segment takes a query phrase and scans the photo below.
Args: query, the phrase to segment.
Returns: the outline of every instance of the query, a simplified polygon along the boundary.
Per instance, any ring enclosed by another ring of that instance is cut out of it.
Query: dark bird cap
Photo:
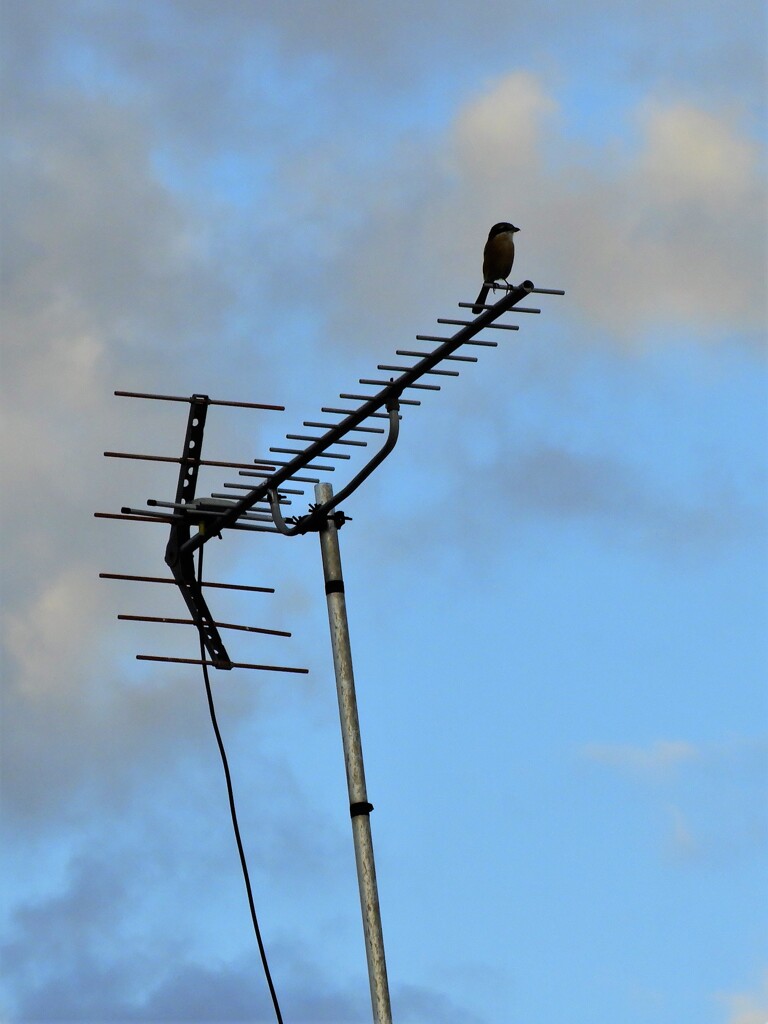
[[[509,232],[516,232],[521,230],[508,222],[499,222],[492,227],[489,233],[489,239],[500,233]]]

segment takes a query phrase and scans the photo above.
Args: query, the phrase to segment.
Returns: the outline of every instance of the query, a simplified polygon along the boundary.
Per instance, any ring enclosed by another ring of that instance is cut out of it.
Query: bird
[[[490,230],[483,254],[483,284],[472,310],[473,315],[477,315],[481,312],[489,291],[494,282],[501,279],[506,281],[512,269],[515,254],[514,235],[520,229],[508,222],[501,222],[494,225]]]

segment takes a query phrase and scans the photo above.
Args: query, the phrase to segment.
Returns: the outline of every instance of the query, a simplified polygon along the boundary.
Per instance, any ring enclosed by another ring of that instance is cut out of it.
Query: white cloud
[[[759,148],[737,116],[697,106],[670,95],[661,100],[649,95],[624,113],[628,142],[574,142],[568,130],[568,114],[544,76],[517,70],[493,82],[459,108],[441,143],[430,137],[421,152],[413,144],[382,173],[381,185],[371,180],[368,217],[350,238],[335,276],[347,282],[353,294],[367,292],[385,315],[386,304],[398,295],[398,312],[411,314],[424,291],[449,299],[474,295],[486,230],[496,219],[510,219],[521,227],[514,278],[528,277],[545,286],[566,288],[569,314],[579,311],[591,331],[578,330],[579,340],[602,335],[619,346],[668,337],[670,329],[707,341],[760,330],[766,318],[766,224]],[[344,328],[357,346],[368,331],[363,316],[346,308]],[[379,285],[372,297],[369,282],[375,278]]]
[[[591,743],[581,749],[581,758],[626,777],[653,799],[662,831],[665,853],[673,862],[732,864],[737,860],[749,863],[757,856],[762,856],[765,847],[766,825],[762,787],[766,764],[766,745],[764,736],[732,738],[720,743],[693,743],[682,740],[659,740],[647,745]]]
[[[529,188],[533,187],[536,174],[542,172],[544,162],[543,143],[550,130],[551,117],[558,109],[557,101],[547,91],[540,77],[528,71],[518,71],[507,75],[465,105],[458,113],[453,128],[458,163],[463,174],[471,179],[470,184],[481,195],[489,187],[495,190],[505,180],[517,188],[522,182]]]
[[[725,207],[724,214],[748,191],[755,172],[757,150],[754,143],[740,136],[729,121],[686,103],[664,105],[657,100],[648,104],[642,117],[646,138],[646,148],[642,155],[639,172],[662,206],[694,201],[716,209]]]
[[[634,774],[650,776],[667,774],[678,766],[697,759],[700,753],[693,744],[680,740],[658,740],[647,746],[620,744],[589,744],[583,750],[583,756],[591,761],[630,771]]]
[[[614,145],[576,151],[561,135],[555,104],[542,82],[529,75],[514,74],[498,82],[484,97],[468,105],[456,121],[460,169],[468,195],[478,194],[531,231],[520,235],[521,268],[532,246],[538,261],[548,260],[554,280],[568,290],[569,302],[577,304],[592,321],[621,339],[643,334],[650,325],[672,320],[705,338],[718,330],[745,330],[761,325],[765,314],[766,224],[757,144],[738,128],[738,121],[670,99],[644,102],[633,117],[638,142],[635,153]]]
[[[7,649],[17,668],[18,694],[36,703],[54,696],[60,701],[66,699],[65,688],[77,684],[89,658],[89,652],[83,649],[83,641],[94,628],[97,618],[102,629],[104,625],[98,613],[98,603],[92,575],[81,568],[70,568],[43,584],[32,606],[9,612],[3,624]]]
[[[690,823],[681,809],[676,806],[670,806],[668,810],[671,826],[667,841],[668,851],[671,857],[676,860],[686,860],[696,855],[699,849],[699,844]]]
[[[727,1007],[727,1015],[724,1019],[724,1024],[765,1024],[768,1020],[768,970],[762,978],[762,982],[754,991],[735,993],[717,993],[716,1000]]]

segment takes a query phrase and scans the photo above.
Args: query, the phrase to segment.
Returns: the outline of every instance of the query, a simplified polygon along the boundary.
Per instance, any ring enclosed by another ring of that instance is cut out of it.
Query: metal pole
[[[391,1024],[392,1020],[369,813],[373,808],[367,798],[344,590],[337,526],[332,514],[322,525],[319,532],[326,590],[330,629],[353,833],[373,1014],[374,1024]],[[333,496],[331,484],[322,483],[315,486],[316,501],[320,504],[330,501]]]

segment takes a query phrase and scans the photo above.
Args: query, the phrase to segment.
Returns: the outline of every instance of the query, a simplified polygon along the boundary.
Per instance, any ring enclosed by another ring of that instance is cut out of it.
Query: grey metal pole
[[[369,814],[372,807],[367,798],[362,750],[354,681],[337,526],[332,516],[321,525],[320,538],[338,700],[360,897],[374,1022],[378,1024],[391,1024],[392,1019]],[[325,503],[333,497],[331,484],[322,483],[315,486],[315,495],[317,503]]]

